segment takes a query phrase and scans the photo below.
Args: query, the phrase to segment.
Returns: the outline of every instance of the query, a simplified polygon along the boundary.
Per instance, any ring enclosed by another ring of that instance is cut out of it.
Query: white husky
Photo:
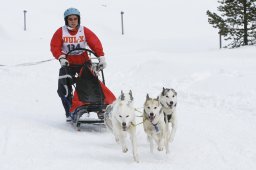
[[[168,144],[166,124],[164,120],[164,115],[162,111],[162,107],[159,100],[159,97],[155,98],[157,99],[150,98],[148,94],[147,94],[145,103],[144,104],[143,121],[143,125],[145,133],[147,134],[148,140],[150,144],[150,152],[153,153],[154,144],[154,140],[158,147],[156,148],[160,151],[163,151],[164,147],[166,149],[166,153],[170,152],[169,151],[169,147]]]
[[[165,122],[168,122],[167,125],[168,140],[171,142],[174,140],[175,132],[176,134],[177,124],[176,112],[177,102],[177,92],[173,89],[163,88],[163,89],[160,95],[159,94],[159,99],[162,106],[163,111],[165,116]],[[169,123],[171,123],[171,126],[172,128],[170,133]]]
[[[107,107],[105,117],[105,123],[106,125],[113,133],[117,142],[121,144],[122,148],[122,150],[124,153],[128,151],[128,149],[126,144],[126,140],[127,132],[128,134],[129,132],[132,145],[133,153],[133,157],[136,162],[139,162],[138,157],[137,147],[136,130],[135,113],[135,109],[133,106],[133,99],[132,92],[130,89],[130,92],[125,94],[121,90],[121,94],[117,100],[112,104]]]

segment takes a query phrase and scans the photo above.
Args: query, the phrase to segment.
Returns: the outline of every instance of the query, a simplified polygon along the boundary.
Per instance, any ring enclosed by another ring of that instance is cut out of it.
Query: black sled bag
[[[90,63],[84,64],[80,71],[79,75],[76,80],[76,86],[75,90],[77,93],[79,100],[82,102],[93,104],[103,104],[104,102],[104,94],[100,84],[100,82],[97,76],[95,76],[89,68]]]

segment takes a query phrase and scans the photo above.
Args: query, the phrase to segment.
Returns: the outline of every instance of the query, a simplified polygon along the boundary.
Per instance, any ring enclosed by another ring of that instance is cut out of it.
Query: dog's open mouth
[[[149,115],[149,119],[151,122],[155,119],[155,115]]]
[[[170,109],[171,108],[173,107],[173,103],[167,103],[167,105]]]

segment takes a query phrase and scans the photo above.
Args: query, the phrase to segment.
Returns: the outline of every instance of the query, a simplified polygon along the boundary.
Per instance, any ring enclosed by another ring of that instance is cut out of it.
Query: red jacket
[[[87,43],[90,49],[95,52],[98,57],[103,56],[104,56],[104,54],[101,42],[100,41],[96,35],[90,30],[88,28],[84,27],[84,32],[86,40]],[[51,40],[51,42],[50,47],[51,45],[51,51],[54,57],[57,59],[63,54],[62,49],[62,45],[63,41],[62,36],[62,27],[60,27],[54,34]],[[71,65],[74,64],[82,64],[86,62],[89,58],[86,52],[82,53],[84,54],[74,56],[70,55],[69,54],[68,60]],[[71,35],[75,35],[76,34],[78,30],[73,31],[68,30]]]

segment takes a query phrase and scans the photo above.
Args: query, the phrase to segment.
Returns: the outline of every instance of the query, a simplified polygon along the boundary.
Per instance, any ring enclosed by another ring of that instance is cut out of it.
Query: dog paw
[[[159,150],[157,151],[163,151],[163,147],[161,146],[160,145],[157,149]]]
[[[126,153],[128,150],[128,148],[124,148],[122,149],[123,153]]]
[[[134,156],[134,161],[138,163],[139,163],[139,160],[137,156],[135,158]]]

